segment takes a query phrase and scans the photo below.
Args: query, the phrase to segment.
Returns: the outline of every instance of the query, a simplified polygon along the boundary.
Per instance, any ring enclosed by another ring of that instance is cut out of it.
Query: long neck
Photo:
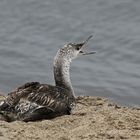
[[[74,93],[74,91],[71,83],[69,71],[70,67],[70,61],[64,57],[58,58],[56,55],[54,62],[54,75],[56,86],[64,88],[68,90],[70,94],[73,94],[71,95],[75,96]]]

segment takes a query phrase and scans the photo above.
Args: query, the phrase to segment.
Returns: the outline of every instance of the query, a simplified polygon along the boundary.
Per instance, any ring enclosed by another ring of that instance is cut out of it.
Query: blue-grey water
[[[43,83],[54,84],[53,73],[53,59],[58,49],[68,42],[79,42],[86,38],[92,34],[96,36],[90,41],[87,48],[90,51],[97,51],[96,55],[84,56],[79,58],[72,63],[71,72],[71,77],[76,95],[82,95],[105,96],[123,104],[132,105],[140,105],[140,0],[68,0],[70,1],[62,0],[1,0],[0,3],[0,90],[7,93],[28,81],[39,81]]]

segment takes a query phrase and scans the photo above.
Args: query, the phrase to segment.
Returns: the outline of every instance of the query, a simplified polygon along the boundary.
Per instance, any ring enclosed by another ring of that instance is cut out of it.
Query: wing
[[[5,100],[1,102],[0,106],[0,110],[3,110],[15,107],[16,103],[17,105],[18,103],[19,102],[21,98],[25,98],[26,97],[34,90],[38,89],[38,88],[40,84],[39,82],[31,82],[27,83],[21,86],[15,90],[8,94],[8,95]]]
[[[46,117],[46,113],[48,117],[48,118],[60,115],[61,114],[70,114],[71,110],[75,104],[73,98],[69,97],[67,93],[69,91],[65,91],[65,89],[63,89],[56,87],[44,84],[41,84],[37,82],[31,82],[25,84],[9,94],[4,102],[0,108],[1,111],[3,107],[4,110],[11,110],[13,109],[18,114],[19,118],[27,118],[23,120],[30,120],[39,118],[41,116],[38,114],[42,114],[42,118],[44,113]],[[42,113],[40,112],[43,112],[43,115]]]

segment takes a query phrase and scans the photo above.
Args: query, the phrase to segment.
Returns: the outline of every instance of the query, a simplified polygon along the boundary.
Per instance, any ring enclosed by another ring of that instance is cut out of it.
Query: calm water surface
[[[90,95],[107,97],[126,105],[140,105],[140,29],[140,0],[73,0],[69,1],[61,0],[17,0],[1,0],[0,3],[0,90],[7,93],[24,83],[30,81],[39,81],[45,83],[54,84],[52,65],[54,56],[59,48],[67,42],[77,42],[81,41],[91,34],[96,34],[93,40],[90,41],[88,45],[88,50],[97,51],[96,55],[82,57],[77,59],[72,63],[71,76],[76,95]]]

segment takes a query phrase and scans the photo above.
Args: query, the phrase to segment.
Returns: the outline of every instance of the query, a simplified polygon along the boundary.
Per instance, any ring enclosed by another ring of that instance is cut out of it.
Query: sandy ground
[[[77,99],[78,103],[76,108],[72,115],[69,115],[58,117],[52,120],[46,120],[35,122],[28,122],[28,123],[16,121],[11,123],[3,122],[5,121],[0,121],[0,140],[109,140],[107,139],[118,140],[124,139],[131,140],[140,140],[140,108],[125,107],[117,105],[111,102],[104,98],[98,97],[84,96],[82,97],[78,97]]]

